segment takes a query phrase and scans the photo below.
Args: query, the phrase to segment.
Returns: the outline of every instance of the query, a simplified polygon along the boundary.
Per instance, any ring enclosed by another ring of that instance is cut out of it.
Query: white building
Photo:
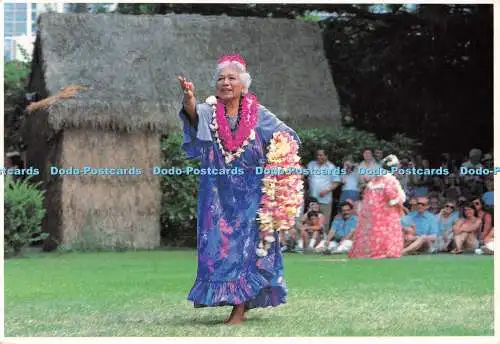
[[[39,3],[28,1],[30,2],[6,2],[4,5],[4,60],[24,60],[24,50],[31,56],[33,49],[33,45],[36,35],[36,24],[37,18],[41,13],[49,11],[58,12],[63,12],[70,11],[74,4],[66,3]],[[118,4],[89,4],[89,10],[93,11],[99,6],[103,7],[110,11],[114,10]]]
[[[33,48],[33,44],[36,33],[36,20],[38,15],[43,12],[51,10],[52,11],[63,12],[65,3],[44,3],[22,2],[6,2],[4,5],[4,56],[5,60],[19,59],[20,60],[24,58],[22,51],[24,49],[31,55]]]

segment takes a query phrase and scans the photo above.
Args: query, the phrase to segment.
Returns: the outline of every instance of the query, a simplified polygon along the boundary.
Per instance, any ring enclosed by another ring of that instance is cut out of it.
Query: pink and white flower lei
[[[223,104],[217,101],[216,97],[212,96],[207,98],[206,103],[212,105],[213,109],[213,116],[210,128],[214,133],[215,138],[219,148],[224,157],[226,164],[228,164],[240,157],[249,143],[255,139],[255,128],[258,118],[257,113],[259,104],[256,96],[250,93],[243,95],[239,124],[234,136],[233,135],[227,119],[225,115],[225,109]]]
[[[257,255],[261,257],[266,256],[269,249],[275,240],[274,233],[283,230],[287,231],[293,228],[298,211],[303,202],[303,181],[301,175],[297,173],[290,173],[290,169],[296,169],[300,168],[300,158],[298,155],[298,144],[290,134],[286,132],[275,132],[270,142],[265,169],[272,169],[284,171],[282,174],[268,174],[263,177],[263,194],[261,200],[261,207],[258,212],[258,217],[260,224],[261,236],[261,240],[256,251]]]

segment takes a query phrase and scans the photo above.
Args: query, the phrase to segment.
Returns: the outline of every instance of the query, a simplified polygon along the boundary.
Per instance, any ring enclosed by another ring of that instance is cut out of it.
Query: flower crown
[[[217,60],[217,64],[219,65],[230,62],[231,63],[235,63],[239,64],[243,71],[246,71],[247,66],[247,62],[245,60],[242,56],[238,54],[233,54],[235,55],[224,55]]]
[[[382,160],[382,163],[388,166],[389,167],[396,167],[399,165],[399,161],[397,157],[395,155],[391,154],[392,155],[389,155]]]

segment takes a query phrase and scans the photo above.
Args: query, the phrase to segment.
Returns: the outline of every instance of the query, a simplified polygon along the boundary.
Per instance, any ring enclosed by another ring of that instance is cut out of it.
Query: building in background
[[[24,51],[31,57],[36,34],[36,24],[38,16],[42,13],[47,11],[60,12],[73,12],[79,5],[67,3],[47,3],[25,2],[8,2],[4,4],[4,60],[22,60],[25,58]],[[106,12],[115,10],[117,4],[89,4],[87,6],[87,12]]]
[[[48,11],[64,12],[65,3],[42,3],[20,2],[14,3],[4,3],[4,60],[14,60],[12,59],[22,60],[24,56],[22,51],[25,50],[31,56],[33,48],[33,44],[36,33],[36,21],[39,14]]]

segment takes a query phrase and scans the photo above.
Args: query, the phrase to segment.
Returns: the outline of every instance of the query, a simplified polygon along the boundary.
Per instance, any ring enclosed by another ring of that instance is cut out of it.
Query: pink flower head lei
[[[240,157],[250,142],[255,139],[255,128],[257,121],[257,113],[259,105],[257,97],[251,93],[247,92],[242,98],[240,105],[241,109],[239,123],[235,133],[233,134],[225,114],[225,107],[222,102],[218,102],[216,97],[212,96],[207,98],[206,103],[212,105],[214,111],[210,127],[214,134],[218,146],[222,153],[227,164]],[[218,67],[230,63],[235,64],[242,72],[246,72],[247,63],[239,54],[234,55],[224,55],[217,61]]]
[[[261,240],[256,251],[257,255],[261,257],[266,256],[268,251],[275,240],[274,233],[283,230],[287,231],[293,228],[299,209],[302,205],[303,201],[303,181],[301,175],[296,172],[300,169],[300,158],[298,154],[298,145],[294,138],[288,132],[275,132],[268,147],[266,170],[274,171],[277,173],[266,174],[263,179],[261,206],[258,212],[258,217],[260,224],[261,236]]]

